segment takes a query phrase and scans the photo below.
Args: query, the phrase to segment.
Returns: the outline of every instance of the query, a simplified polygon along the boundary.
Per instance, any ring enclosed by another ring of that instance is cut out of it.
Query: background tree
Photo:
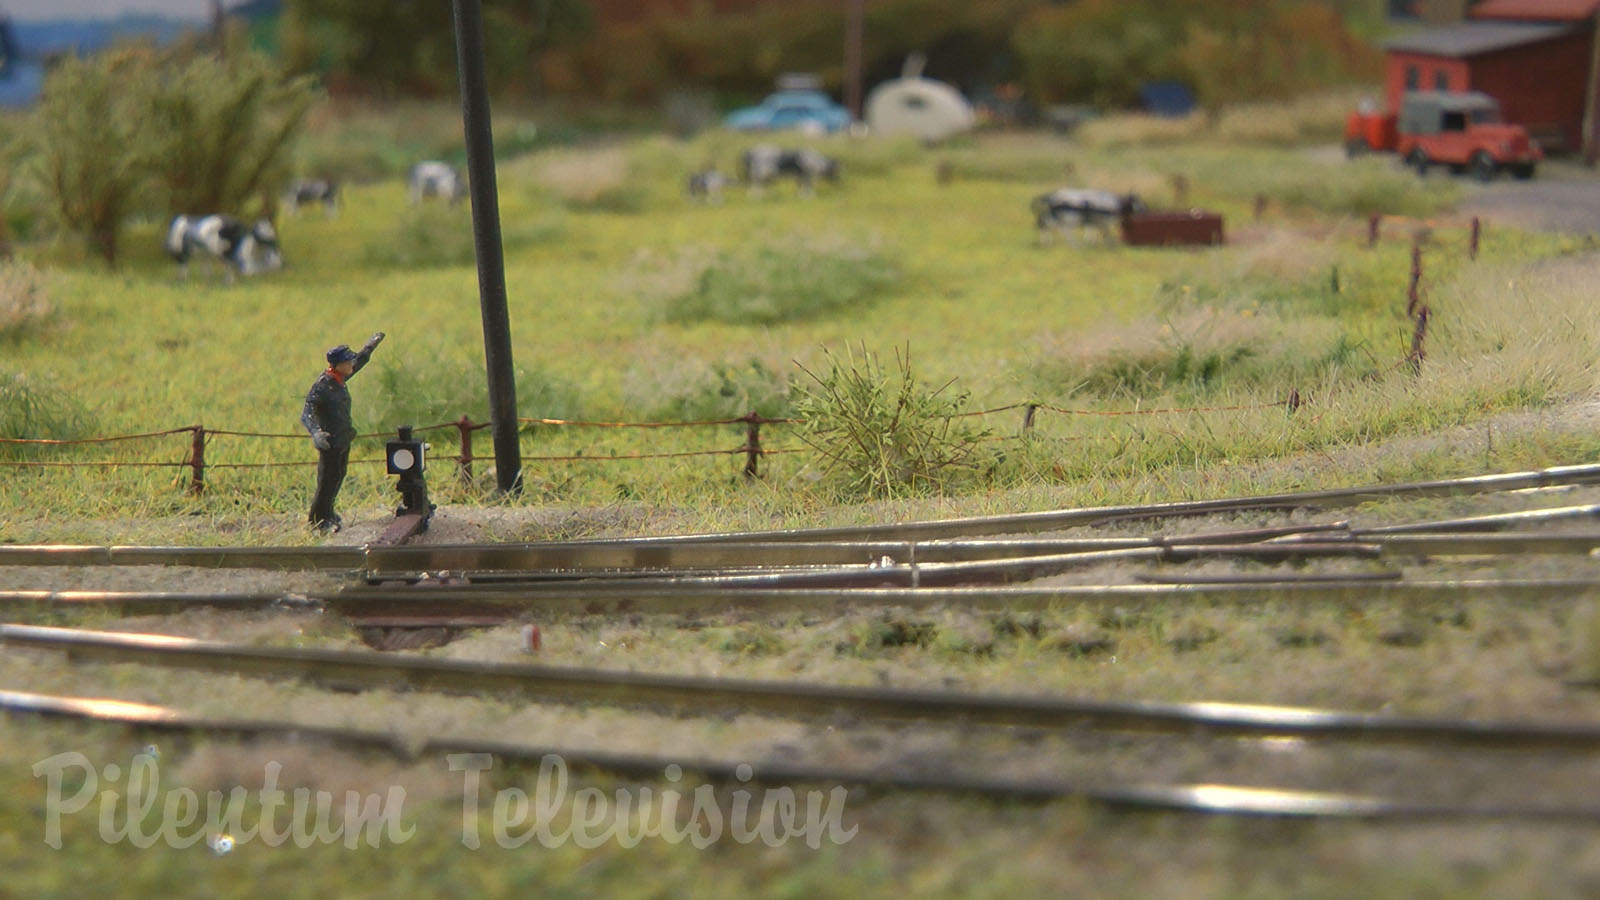
[[[28,130],[34,141],[34,165],[63,227],[84,237],[91,252],[115,265],[122,222],[135,210],[148,183],[149,150],[142,139],[153,68],[148,50],[121,50],[86,59],[67,57],[49,73]]]
[[[169,62],[154,81],[147,103],[145,142],[159,196],[168,214],[222,211],[249,217],[271,213],[271,200],[289,177],[289,150],[316,95],[310,77],[284,78],[267,58],[255,52],[233,52],[224,61],[207,54]]]
[[[164,56],[145,47],[115,49],[91,58],[67,58],[51,71],[29,126],[29,165],[63,228],[83,236],[92,252],[115,265],[122,223],[134,213],[229,213],[249,217],[267,212],[288,171],[290,149],[315,96],[308,78],[285,78],[264,55],[241,50],[230,52],[225,62],[185,47]]]
[[[365,0],[288,0],[279,30],[288,68],[298,72],[325,72],[331,81],[372,92],[382,98],[453,93],[457,69],[451,4],[442,0],[395,0],[381,4]],[[533,87],[539,54],[548,48],[586,33],[592,22],[592,11],[585,0],[484,0],[485,65],[492,89],[514,92]]]

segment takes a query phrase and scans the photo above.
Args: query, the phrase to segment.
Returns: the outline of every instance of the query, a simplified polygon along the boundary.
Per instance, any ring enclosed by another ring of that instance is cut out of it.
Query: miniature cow
[[[269,220],[263,219],[249,227],[233,216],[214,214],[203,216],[177,215],[170,223],[165,245],[168,252],[180,267],[180,278],[187,279],[189,257],[197,250],[204,252],[223,265],[226,282],[232,283],[235,270],[246,276],[281,268],[284,264],[274,227]]]
[[[714,168],[709,168],[691,174],[688,179],[687,191],[690,198],[708,203],[717,203],[721,201],[723,190],[734,182],[731,177]]]
[[[453,206],[465,195],[465,180],[457,169],[445,163],[437,161],[426,161],[413,166],[408,175],[408,183],[411,205],[418,205],[427,197],[432,196],[443,197]]]
[[[810,148],[786,149],[771,145],[759,145],[746,150],[741,159],[742,180],[754,191],[758,191],[782,176],[793,176],[803,193],[810,194],[819,178],[836,183],[838,178],[838,162]]]
[[[1108,191],[1094,189],[1062,188],[1037,197],[1031,203],[1031,209],[1036,218],[1036,226],[1042,238],[1052,230],[1058,231],[1072,241],[1083,228],[1092,228],[1098,231],[1103,241],[1110,239],[1112,225],[1135,213],[1145,211],[1145,204],[1134,194],[1119,195]]]
[[[337,214],[339,203],[339,186],[337,182],[325,179],[299,179],[291,183],[283,198],[283,204],[291,214],[296,213],[301,207],[319,203],[330,218]]]

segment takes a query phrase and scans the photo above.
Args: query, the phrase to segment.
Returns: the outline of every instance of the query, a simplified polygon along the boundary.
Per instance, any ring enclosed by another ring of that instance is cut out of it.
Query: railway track
[[[1016,610],[1082,606],[1454,603],[1479,595],[1538,605],[1600,596],[1600,571],[1581,577],[1439,578],[1408,572],[1412,562],[1447,557],[1587,556],[1600,551],[1600,531],[1581,524],[1600,517],[1600,505],[1579,505],[1375,527],[1354,527],[1347,521],[1138,537],[1058,537],[1049,532],[1082,526],[1269,510],[1323,508],[1375,499],[1554,489],[1600,482],[1600,465],[1401,485],[866,527],[492,545],[222,548],[0,546],[0,565],[66,567],[150,565],[321,571],[347,576],[326,590],[241,592],[0,590],[0,617],[16,620],[84,608],[145,615],[201,607],[246,611],[274,608],[340,614],[364,629],[471,628],[549,614],[702,613],[732,610],[829,612],[893,606]],[[1600,751],[1600,725],[1424,719],[1239,704],[1106,703],[1043,698],[707,679],[363,653],[247,647],[175,638],[0,625],[0,647],[62,650],[70,660],[106,660],[312,681],[335,689],[404,688],[462,694],[509,693],[533,699],[705,714],[747,712],[789,718],[995,726],[1076,734],[1100,730],[1188,737],[1303,740],[1586,754]],[[769,764],[761,776],[782,784],[812,781],[1040,799],[1074,797],[1115,808],[1343,818],[1526,817],[1600,822],[1600,808],[1418,803],[1377,795],[1278,790],[1220,784],[1088,785],[1054,781]],[[557,751],[571,762],[632,777],[653,777],[671,763],[723,782],[734,777],[732,764],[439,738],[400,742],[393,735],[291,723],[207,719],[165,707],[0,691],[0,709],[204,734],[309,736],[347,746],[403,754],[479,751],[527,762]],[[1118,569],[1114,583],[1038,584],[1039,580],[1105,566]],[[1269,571],[1189,572],[1187,564],[1210,560],[1265,564]],[[1306,569],[1325,560],[1345,563],[1336,570]]]
[[[1278,604],[1285,606],[1452,603],[1485,596],[1534,605],[1600,597],[1600,577],[1553,579],[1436,579],[1412,581],[1359,575],[1310,577],[1294,572],[1286,576],[1248,577],[1218,581],[1209,576],[1190,577],[1181,584],[1159,583],[1160,575],[1140,575],[1151,583],[1073,584],[1048,587],[820,588],[720,587],[692,584],[671,586],[638,581],[606,584],[502,585],[297,593],[44,590],[0,591],[0,609],[12,619],[88,610],[121,615],[162,615],[197,608],[250,612],[272,609],[336,613],[366,627],[492,627],[536,615],[707,614],[726,612],[826,614],[884,607],[923,609],[945,606],[973,610],[1041,610],[1092,606],[1134,609],[1178,604],[1244,606]]]
[[[1223,703],[1113,702],[1057,698],[668,675],[519,663],[482,662],[340,650],[249,646],[159,635],[34,626],[0,625],[0,647],[62,651],[70,661],[123,662],[257,677],[298,679],[336,690],[407,689],[466,695],[507,694],[543,702],[613,705],[698,716],[748,712],[806,720],[845,717],[851,719],[1047,729],[1100,729],[1265,738],[1282,737],[1548,749],[1600,752],[1600,725],[1384,716],[1293,707]]]
[[[1051,697],[903,690],[673,676],[512,664],[395,657],[383,654],[260,648],[167,637],[0,625],[0,646],[65,651],[73,661],[131,662],[268,678],[298,678],[336,689],[404,688],[479,696],[511,694],[536,701],[626,707],[683,716],[725,716],[739,712],[836,723],[839,727],[896,722],[965,729],[981,726],[1023,729],[1018,735],[1053,729],[1076,739],[1101,731],[1168,735],[1183,742],[1222,738],[1396,744],[1447,753],[1475,749],[1566,755],[1600,753],[1600,725],[1384,716],[1314,709],[1240,704],[1083,701]],[[1538,819],[1600,824],[1600,807],[1422,802],[1376,795],[1207,783],[1127,784],[999,777],[960,772],[764,763],[754,768],[730,762],[434,736],[419,740],[382,732],[273,720],[220,719],[197,716],[167,707],[109,699],[63,697],[0,690],[0,709],[9,713],[73,718],[195,737],[289,738],[411,758],[467,752],[489,753],[508,763],[534,763],[553,753],[576,768],[650,780],[674,764],[718,784],[846,784],[873,789],[932,791],[1038,801],[1072,798],[1119,810],[1172,811],[1306,818],[1405,819]]]
[[[1009,801],[1040,802],[1075,800],[1122,812],[1169,812],[1299,819],[1440,820],[1513,819],[1600,825],[1600,807],[1446,803],[1423,803],[1366,795],[1205,783],[1112,785],[943,773],[923,774],[895,770],[766,763],[757,766],[714,759],[694,759],[432,735],[421,740],[402,740],[391,733],[275,720],[217,719],[163,706],[102,698],[72,697],[0,690],[0,712],[114,725],[143,732],[201,738],[277,739],[383,753],[407,760],[461,753],[484,753],[507,764],[536,765],[554,755],[571,768],[648,781],[675,767],[721,785],[791,787],[798,785],[848,786],[872,790],[911,791],[984,796]]]
[[[979,545],[972,539],[997,535],[1038,534],[1075,527],[1255,511],[1316,508],[1378,499],[1437,497],[1558,488],[1600,483],[1600,464],[1422,482],[1208,500],[1078,508],[1008,515],[880,525],[534,543],[462,546],[264,547],[0,546],[0,565],[54,566],[145,565],[283,569],[363,570],[377,573],[472,569],[568,570],[590,568],[671,568],[744,566],[755,552],[762,566],[838,564],[840,552],[910,563],[894,554],[924,552],[923,562],[939,562],[938,553],[960,553],[960,544]],[[1266,541],[1275,538],[1349,530],[1338,523],[1177,538],[1113,538],[1064,541],[1021,541],[993,545],[1034,555],[1163,548],[1186,544]],[[1566,519],[1600,518],[1600,503],[1350,531],[1347,537],[1361,540],[1419,532],[1450,533],[1499,530]]]

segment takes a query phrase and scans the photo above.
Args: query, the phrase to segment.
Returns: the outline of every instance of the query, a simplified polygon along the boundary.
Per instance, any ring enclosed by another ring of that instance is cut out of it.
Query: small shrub
[[[45,290],[44,276],[38,269],[26,262],[11,260],[0,263],[0,338],[16,336],[35,328],[50,315],[53,309]]]
[[[951,382],[931,390],[919,383],[912,370],[909,349],[896,352],[896,373],[886,373],[875,355],[863,350],[859,360],[853,352],[841,361],[828,354],[829,370],[821,376],[806,370],[815,384],[802,385],[795,410],[804,421],[799,436],[826,460],[826,473],[838,478],[843,495],[850,497],[888,497],[944,489],[980,471],[985,461],[981,448],[989,433],[960,418],[969,396],[965,391],[953,391]]]
[[[763,325],[812,319],[843,310],[856,309],[880,295],[900,279],[899,267],[872,241],[852,242],[841,238],[793,236],[786,240],[714,254],[696,271],[687,289],[666,298],[663,317],[673,323],[690,323],[709,320],[742,325]]]

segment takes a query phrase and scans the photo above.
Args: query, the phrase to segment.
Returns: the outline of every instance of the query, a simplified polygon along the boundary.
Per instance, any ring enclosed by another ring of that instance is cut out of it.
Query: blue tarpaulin
[[[1189,115],[1193,111],[1195,104],[1194,96],[1188,86],[1180,82],[1172,81],[1146,83],[1139,89],[1143,108],[1154,115],[1170,117],[1181,117]]]

